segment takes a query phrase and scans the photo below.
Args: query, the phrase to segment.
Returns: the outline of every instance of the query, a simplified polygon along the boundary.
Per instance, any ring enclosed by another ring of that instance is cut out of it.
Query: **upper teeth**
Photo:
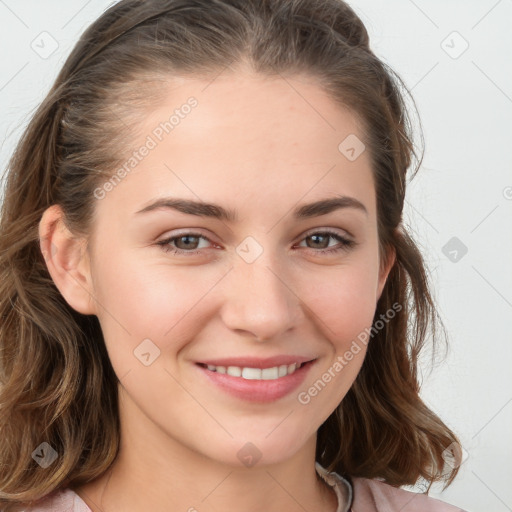
[[[257,368],[246,367],[228,366],[229,367],[221,366],[207,365],[207,368],[212,371],[236,377],[241,377],[245,379],[262,380],[273,380],[294,373],[297,368],[301,366],[299,363],[293,363],[289,365],[284,365],[268,368],[261,369]]]

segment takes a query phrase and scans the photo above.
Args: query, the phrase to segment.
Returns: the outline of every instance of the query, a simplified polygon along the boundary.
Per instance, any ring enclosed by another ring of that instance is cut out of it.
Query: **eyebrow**
[[[153,202],[135,213],[140,214],[162,209],[172,209],[180,212],[186,214],[212,218],[234,223],[238,221],[237,212],[212,203],[179,198],[165,197]],[[360,201],[355,198],[341,195],[298,206],[294,209],[292,214],[295,219],[306,219],[328,214],[339,209],[352,208],[360,211],[368,215],[367,209]]]

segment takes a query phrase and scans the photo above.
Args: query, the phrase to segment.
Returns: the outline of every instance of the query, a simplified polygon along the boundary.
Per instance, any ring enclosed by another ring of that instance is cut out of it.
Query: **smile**
[[[208,370],[222,374],[226,374],[234,377],[238,377],[249,380],[273,380],[293,374],[298,369],[305,363],[291,363],[293,364],[276,366],[268,368],[257,368],[233,366],[225,366],[205,365]]]
[[[284,364],[263,368],[257,368],[252,366],[216,365],[210,363],[196,363],[196,367],[207,383],[237,399],[249,402],[271,402],[285,397],[290,394],[302,384],[311,368],[315,365],[316,359],[308,361]]]

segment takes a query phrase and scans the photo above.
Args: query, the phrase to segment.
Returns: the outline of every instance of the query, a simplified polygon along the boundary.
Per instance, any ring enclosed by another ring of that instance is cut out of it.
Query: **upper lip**
[[[206,365],[221,366],[231,366],[242,367],[259,368],[261,369],[296,363],[300,364],[311,361],[316,358],[310,357],[287,355],[280,355],[266,358],[250,357],[240,357],[222,358],[199,361],[197,362]]]

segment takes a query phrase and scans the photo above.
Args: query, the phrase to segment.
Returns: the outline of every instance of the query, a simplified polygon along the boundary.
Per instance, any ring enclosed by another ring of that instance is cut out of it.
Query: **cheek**
[[[342,350],[366,328],[370,326],[373,320],[377,301],[377,283],[378,276],[377,263],[370,265],[361,259],[355,264],[347,263],[336,268],[332,267],[326,271],[316,272],[314,278],[315,286],[308,288],[307,280],[303,282],[303,296],[307,305],[318,319],[316,323],[322,330],[325,338],[331,341],[337,351]]]
[[[221,276],[218,271],[208,272],[184,266],[170,266],[164,262],[156,263],[148,261],[144,263],[141,258],[129,253],[114,260],[105,257],[95,269],[95,295],[100,306],[98,316],[111,358],[126,366],[132,362],[133,351],[145,339],[150,339],[162,350],[178,351],[196,332],[200,323],[200,316],[205,315],[205,297],[219,280]]]
[[[378,273],[373,258],[370,254],[368,260],[358,259],[357,263],[351,262],[323,274],[317,272],[314,289],[310,289],[309,295],[304,291],[305,302],[310,306],[316,327],[328,345],[329,356],[316,367],[296,398],[308,417],[323,422],[341,402],[356,378],[362,366],[367,349],[368,337],[375,313],[377,297],[376,292]]]

